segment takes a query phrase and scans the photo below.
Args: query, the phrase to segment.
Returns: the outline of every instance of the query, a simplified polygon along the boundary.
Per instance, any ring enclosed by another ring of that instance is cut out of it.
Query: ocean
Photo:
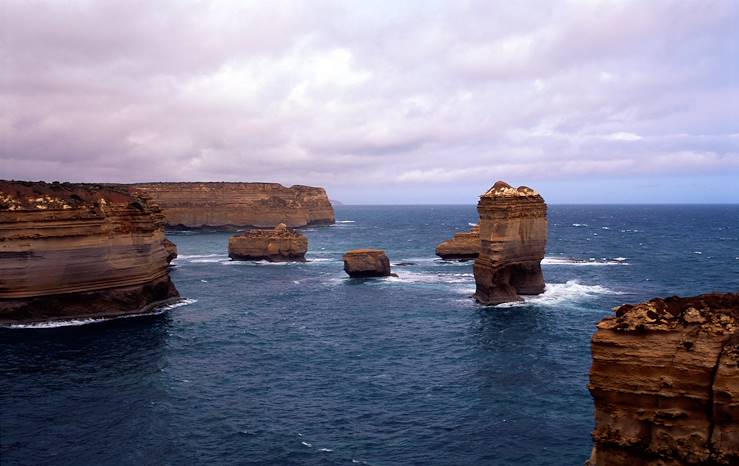
[[[281,264],[229,261],[226,250],[229,232],[173,232],[170,236],[180,250],[171,275],[185,301],[158,315],[57,327],[0,329],[0,464],[5,465],[181,465],[185,464],[294,465],[581,465],[590,455],[594,408],[587,389],[591,338],[597,322],[622,303],[643,301],[653,297],[739,290],[739,206],[550,206],[548,254],[543,262],[547,292],[518,304],[482,307],[470,299],[475,287],[471,262],[443,262],[434,256],[435,245],[478,221],[475,206],[339,206],[336,225],[303,229],[309,240],[309,262]],[[344,275],[341,257],[346,250],[361,247],[384,247],[390,258],[398,277],[355,281]]]

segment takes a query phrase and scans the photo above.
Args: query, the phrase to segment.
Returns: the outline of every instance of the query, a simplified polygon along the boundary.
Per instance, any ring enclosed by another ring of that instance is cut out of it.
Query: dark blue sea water
[[[229,261],[226,255],[227,233],[172,234],[181,251],[172,275],[187,304],[157,316],[70,327],[42,329],[0,329],[0,462],[3,466],[26,464],[81,465],[235,464],[252,465],[580,465],[590,455],[593,408],[587,388],[591,337],[596,322],[619,303],[640,301],[656,296],[739,289],[739,206],[550,206],[549,249],[544,264],[547,292],[524,303],[505,307],[479,307],[470,298],[474,288],[471,263],[448,263],[434,259],[434,246],[477,219],[474,206],[364,207],[337,207],[337,225],[305,229],[310,241],[310,263],[277,265]],[[394,268],[400,277],[361,281],[345,278],[340,257],[347,249],[370,246],[386,248],[393,263],[409,262],[413,265]]]

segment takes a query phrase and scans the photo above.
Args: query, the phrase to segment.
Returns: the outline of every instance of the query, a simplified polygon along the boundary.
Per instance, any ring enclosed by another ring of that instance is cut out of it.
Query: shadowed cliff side
[[[515,188],[499,180],[492,188],[482,195],[477,207],[480,217],[480,253],[474,264],[474,273],[476,284],[475,300],[483,304],[496,304],[521,300],[520,295],[531,295],[543,293],[545,286],[540,263],[545,254],[547,235],[547,207],[543,199],[536,191],[524,186]]]
[[[162,215],[158,208],[142,197],[129,194],[126,188],[82,184],[0,181],[0,324],[32,322],[81,317],[108,317],[144,312],[153,306],[179,296],[169,276]]]
[[[170,228],[224,228],[247,227],[274,227],[282,223],[292,228],[310,225],[335,223],[335,214],[324,188],[297,185],[288,188],[276,183],[198,182],[174,182],[172,183],[149,183],[129,185],[134,192],[143,193],[152,198],[160,207]]]
[[[593,454],[587,464],[593,466],[737,465],[739,461],[739,294],[708,294],[695,297],[655,299],[642,304],[621,306],[615,309],[616,316],[602,319],[592,341],[593,366],[591,370],[589,387],[595,403],[596,419]]]

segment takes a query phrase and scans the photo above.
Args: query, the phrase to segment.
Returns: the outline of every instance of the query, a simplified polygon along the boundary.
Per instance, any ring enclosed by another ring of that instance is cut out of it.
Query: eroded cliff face
[[[439,244],[436,248],[436,255],[445,260],[455,260],[464,261],[474,259],[479,256],[480,246],[480,226],[475,226],[468,232],[455,233],[454,237]]]
[[[288,188],[276,183],[187,182],[182,183],[156,183],[131,185],[131,190],[148,195],[158,204],[166,218],[167,225],[174,228],[225,228],[250,226],[255,227],[274,227],[284,222],[288,227],[299,227],[315,224],[330,224],[335,222],[334,210],[323,188],[296,185]]]
[[[474,264],[474,273],[476,284],[475,298],[482,304],[496,304],[521,300],[520,295],[531,295],[543,293],[545,286],[540,263],[545,254],[547,235],[547,207],[542,197],[535,191],[527,187],[514,188],[499,180],[492,188],[482,195],[478,204],[478,210],[480,217],[480,253]]]
[[[127,189],[82,184],[0,181],[0,324],[33,322],[78,317],[114,316],[145,311],[152,306],[179,296],[168,275],[167,251],[164,246],[164,220],[158,208],[149,204],[145,198],[129,194]]]
[[[601,320],[592,341],[593,366],[591,370],[589,387],[595,403],[596,425],[593,433],[594,449],[588,464],[593,466],[739,465],[739,294],[708,294],[695,297],[656,299],[637,305],[625,305],[615,309],[616,316]]]
[[[308,239],[303,235],[287,228],[286,224],[280,224],[273,230],[250,230],[242,234],[229,237],[228,256],[235,260],[266,260],[272,262],[297,261],[305,261],[305,257],[308,247]]]

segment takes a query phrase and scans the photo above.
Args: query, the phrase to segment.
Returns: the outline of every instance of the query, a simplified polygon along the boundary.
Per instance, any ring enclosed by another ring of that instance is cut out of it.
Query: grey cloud
[[[553,180],[582,176],[623,176],[653,174],[739,174],[739,118],[738,7],[735,2],[717,0],[708,5],[682,1],[442,2],[218,2],[26,2],[11,0],[3,3],[0,52],[0,177],[114,181],[222,179],[227,180],[269,180],[348,187],[360,180],[368,186],[450,184],[507,177]]]

